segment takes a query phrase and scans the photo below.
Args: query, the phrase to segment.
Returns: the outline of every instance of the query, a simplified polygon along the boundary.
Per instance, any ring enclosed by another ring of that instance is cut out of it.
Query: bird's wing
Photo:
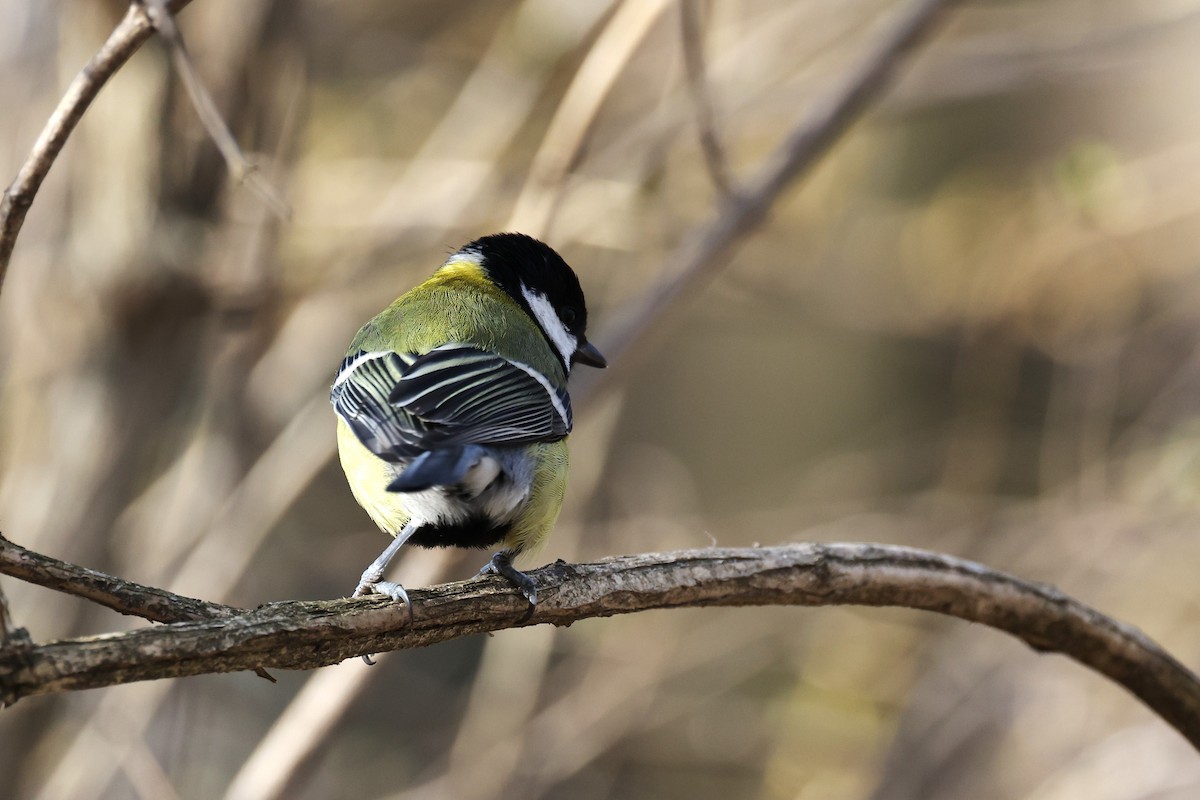
[[[386,460],[408,459],[427,450],[466,444],[510,444],[559,441],[569,433],[573,424],[569,396],[535,369],[468,345],[447,344],[419,356],[389,352],[358,352],[346,358],[332,389],[331,402],[365,447]]]
[[[362,444],[370,451],[389,460],[396,460],[392,453],[417,448],[427,432],[427,426],[402,409],[395,408],[387,402],[389,395],[402,378],[408,363],[399,354],[389,351],[364,352],[360,351],[349,356],[343,361],[331,390],[330,399],[338,416],[344,420]]]

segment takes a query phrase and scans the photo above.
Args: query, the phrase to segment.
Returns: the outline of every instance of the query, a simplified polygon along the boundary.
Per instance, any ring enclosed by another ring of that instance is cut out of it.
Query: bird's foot
[[[404,603],[408,611],[409,625],[413,620],[413,609],[412,604],[404,587],[398,583],[380,580],[381,576],[369,568],[362,576],[358,585],[353,593],[353,597],[361,597],[373,594],[381,594],[395,601]],[[360,657],[369,666],[373,666],[377,663],[373,660],[372,654],[365,654]]]
[[[363,575],[353,594],[353,597],[361,597],[373,594],[380,594],[386,596],[395,601],[404,603],[408,613],[410,624],[413,619],[413,607],[407,592],[401,584],[394,582],[380,580],[381,576],[368,569]]]
[[[479,571],[478,576],[490,574],[496,574],[505,578],[517,587],[529,602],[529,608],[523,620],[531,617],[537,605],[537,595],[536,584],[532,578],[513,567],[510,554],[504,551],[500,551],[495,554],[490,561]]]

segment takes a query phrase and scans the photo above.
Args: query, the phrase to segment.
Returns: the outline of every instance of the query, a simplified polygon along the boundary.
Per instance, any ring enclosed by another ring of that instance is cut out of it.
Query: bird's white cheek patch
[[[549,300],[542,294],[533,292],[522,283],[521,291],[540,326],[551,340],[558,351],[564,363],[569,366],[578,344],[576,337],[571,334],[561,320]]]

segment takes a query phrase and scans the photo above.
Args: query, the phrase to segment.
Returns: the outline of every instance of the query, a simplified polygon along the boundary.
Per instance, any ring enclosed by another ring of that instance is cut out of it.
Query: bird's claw
[[[413,621],[413,606],[404,587],[400,583],[378,580],[379,576],[364,574],[353,594],[355,598],[376,594],[380,594],[386,596],[395,601],[404,603],[408,613],[408,621],[411,625]],[[371,654],[365,654],[360,657],[369,666],[374,666],[375,662]]]
[[[511,565],[511,556],[504,552],[498,552],[493,557],[479,572],[477,576],[492,574],[500,575],[516,586],[528,601],[530,606],[525,619],[531,616],[537,605],[537,592],[534,580]]]
[[[402,585],[396,582],[377,580],[372,580],[365,574],[354,591],[353,597],[361,597],[373,594],[384,595],[394,601],[404,603],[408,613],[410,624],[413,619],[413,605],[406,591]]]

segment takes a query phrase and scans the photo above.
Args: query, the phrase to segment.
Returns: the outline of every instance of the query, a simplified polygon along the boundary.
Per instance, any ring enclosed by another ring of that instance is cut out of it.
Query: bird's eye
[[[562,310],[560,315],[562,320],[565,325],[570,326],[576,322],[577,318],[577,311],[572,307],[567,307]]]

